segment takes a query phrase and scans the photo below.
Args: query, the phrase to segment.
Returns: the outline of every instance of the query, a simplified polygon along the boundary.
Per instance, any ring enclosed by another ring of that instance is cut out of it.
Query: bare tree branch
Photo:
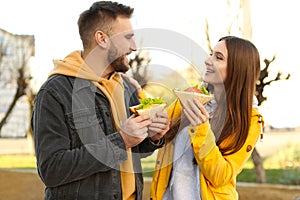
[[[151,60],[149,57],[150,56],[146,56],[142,53],[144,53],[141,49],[136,53],[134,58],[129,60],[129,65],[131,66],[132,74],[133,78],[138,81],[140,85],[144,88],[148,81],[147,76],[147,67]]]

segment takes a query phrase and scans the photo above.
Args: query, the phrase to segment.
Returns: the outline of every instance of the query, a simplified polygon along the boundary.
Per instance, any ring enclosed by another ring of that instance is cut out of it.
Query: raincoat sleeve
[[[261,132],[261,127],[263,124],[261,116],[255,109],[252,113],[251,123],[248,136],[245,143],[239,151],[230,155],[223,156],[220,151],[218,146],[216,145],[214,133],[212,131],[208,122],[196,127],[189,127],[188,132],[190,136],[191,142],[192,147],[195,155],[196,160],[200,168],[200,172],[204,175],[205,179],[214,187],[220,187],[229,183],[230,182],[234,184],[236,180],[236,176],[240,173],[244,165],[249,158],[255,146]],[[220,144],[225,146],[228,141],[224,141],[225,144]]]

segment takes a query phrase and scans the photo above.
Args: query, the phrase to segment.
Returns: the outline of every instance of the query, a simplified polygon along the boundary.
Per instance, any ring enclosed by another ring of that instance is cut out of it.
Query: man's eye
[[[134,36],[134,34],[127,34],[126,36],[125,34],[125,38],[129,40],[133,38]]]

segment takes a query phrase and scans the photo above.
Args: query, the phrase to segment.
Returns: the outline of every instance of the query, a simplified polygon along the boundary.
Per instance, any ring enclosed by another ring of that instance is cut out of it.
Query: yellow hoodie
[[[241,172],[244,165],[249,158],[261,133],[261,126],[263,125],[262,118],[257,109],[253,108],[252,113],[251,124],[248,137],[242,148],[237,152],[231,155],[223,156],[215,142],[215,137],[208,122],[205,123],[196,127],[189,127],[188,132],[196,159],[200,169],[200,183],[202,200],[238,200],[238,194],[236,190],[236,177]],[[172,165],[174,148],[174,144],[171,142],[158,151],[157,159],[150,194],[152,200],[161,200],[168,186],[172,169]],[[180,104],[172,104],[169,110],[173,110],[175,106],[175,112],[173,113],[173,117],[179,117],[181,114],[181,108]],[[230,140],[226,140],[221,145],[225,144]]]

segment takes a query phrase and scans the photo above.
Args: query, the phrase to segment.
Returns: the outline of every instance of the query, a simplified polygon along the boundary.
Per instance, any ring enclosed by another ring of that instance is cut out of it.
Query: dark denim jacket
[[[99,89],[92,82],[79,78],[69,77],[62,75],[55,75],[48,80],[41,88],[36,97],[35,102],[32,120],[32,129],[34,134],[34,138],[37,161],[38,172],[42,180],[46,186],[45,195],[45,199],[66,200],[71,200],[80,199],[84,200],[109,199],[122,199],[122,194],[119,168],[119,164],[128,158],[125,149],[125,144],[119,132],[115,131],[109,102]],[[132,148],[133,156],[133,163],[135,172],[136,190],[137,199],[142,199],[143,181],[140,158],[148,156],[156,149],[162,146],[163,142],[159,145],[155,145],[147,138],[137,146]],[[130,83],[124,78],[126,108],[139,103],[136,91]],[[129,109],[127,109],[128,116],[130,116]]]

